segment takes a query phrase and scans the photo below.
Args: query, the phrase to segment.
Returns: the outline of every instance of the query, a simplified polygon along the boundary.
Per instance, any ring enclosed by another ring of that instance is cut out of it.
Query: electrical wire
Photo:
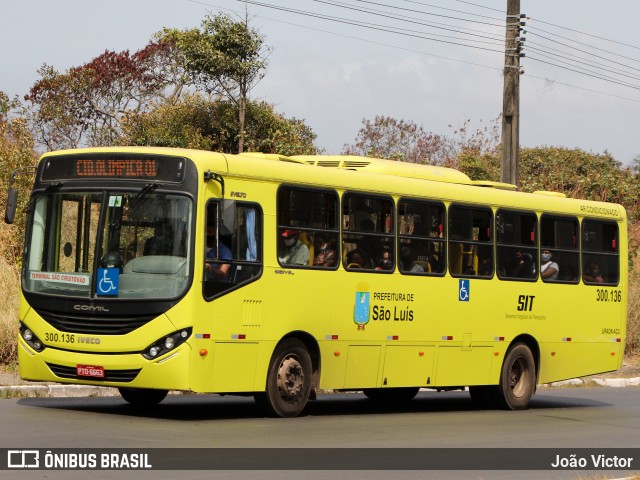
[[[607,81],[611,83],[616,84],[630,88],[640,91],[640,86],[638,86],[619,81],[613,80],[606,77],[595,75],[571,68],[565,65],[560,65],[550,62],[545,61],[535,57],[527,56],[528,59],[567,70],[576,73],[601,80]]]
[[[582,57],[568,56],[541,48],[538,48],[538,44],[534,42],[527,42],[527,51],[540,52],[547,54],[551,57],[557,57],[568,61],[574,63],[585,65],[590,67],[599,68],[604,71],[635,79],[640,80],[640,76],[633,75],[631,72],[611,67],[611,66],[600,63],[588,61]],[[640,69],[635,69],[632,70],[640,71]],[[544,48],[544,45],[540,46]]]
[[[397,14],[389,17],[400,20],[407,20],[425,26],[432,28],[439,28],[467,35],[470,32],[479,33],[478,37],[491,38],[503,42],[504,37],[496,33],[471,28],[463,27],[446,23],[430,20],[429,23],[419,22],[415,21],[415,16],[408,16]],[[382,10],[378,10],[369,7],[365,12],[373,14],[380,13],[388,15],[388,12]],[[340,3],[348,8],[352,7],[352,6],[343,2],[338,2],[334,0],[334,3]],[[440,28],[442,27],[450,27],[448,28]]]
[[[471,48],[498,53],[502,53],[502,51],[463,43],[433,38],[426,36],[420,36],[413,34],[394,31],[387,28],[379,27],[375,27],[368,25],[359,23],[356,21],[312,12],[273,5],[253,0],[237,0],[243,3],[259,6],[285,12],[344,24],[366,28],[382,32],[393,33],[409,37],[416,38]],[[321,0],[312,0],[316,2]],[[320,2],[324,4],[329,2]]]
[[[628,47],[640,50],[640,47],[610,39],[600,36],[592,34],[582,31],[563,26],[541,20],[534,17],[529,17],[529,19],[548,25],[552,26],[584,35],[594,38],[617,44]],[[462,1],[458,0],[456,1]]]
[[[573,49],[601,58],[606,58],[594,54],[563,43],[553,39],[536,33],[536,31],[539,31],[553,35],[559,38],[573,42],[578,44],[583,45],[595,50],[600,51],[619,57],[636,62],[640,63],[640,60],[597,47],[562,36],[547,31],[530,25],[527,28],[527,33],[530,33],[534,35]]]
[[[449,8],[426,3],[413,0],[402,0],[406,3],[415,4],[419,5],[443,10],[447,11],[451,11],[457,13],[461,13],[467,15],[494,20],[499,22],[503,22],[503,18],[496,18],[464,11]],[[354,0],[356,1],[366,3],[377,4],[376,2],[364,0]],[[384,5],[386,6],[403,10],[410,10],[400,7],[396,6]],[[445,17],[448,18],[455,18],[461,20],[468,21],[468,19],[461,19],[454,17]],[[431,15],[437,15],[432,13],[420,12]]]
[[[503,10],[498,9],[490,7],[483,5],[478,4],[463,0],[454,0],[460,3],[462,3],[467,4],[481,8],[485,8],[486,9],[496,11],[505,14],[505,11]]]
[[[255,16],[267,20],[310,30],[367,43],[419,54],[482,68],[498,71],[502,71],[504,68],[501,68],[455,58],[403,47],[382,42],[374,41],[350,35],[342,34],[322,29],[307,26],[272,18],[262,15]],[[548,62],[529,55],[526,58],[540,63],[549,65],[612,83],[639,90],[640,88],[629,84],[612,80],[607,80],[600,77],[551,62]],[[640,103],[640,100],[619,95],[612,93],[554,80],[553,83],[567,87],[577,89],[632,102]],[[238,13],[244,13],[239,11],[210,4],[202,1],[192,0],[188,0],[189,2],[231,11]],[[527,74],[523,77],[548,82],[550,79],[531,74]],[[247,0],[236,0],[242,3],[247,3],[256,4],[261,3]],[[272,7],[271,5],[265,5],[266,9]],[[464,3],[475,4],[458,0]]]

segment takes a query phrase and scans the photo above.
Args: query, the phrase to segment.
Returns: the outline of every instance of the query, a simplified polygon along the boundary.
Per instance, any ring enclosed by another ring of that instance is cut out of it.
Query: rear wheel
[[[536,381],[536,375],[535,362],[531,351],[527,345],[523,343],[518,343],[511,348],[508,352],[503,363],[498,391],[498,398],[499,406],[504,409],[517,410],[526,409],[535,391]]]
[[[419,391],[419,387],[400,387],[396,388],[380,388],[364,389],[363,392],[369,399],[377,401],[391,401],[404,402],[412,400],[416,396]]]
[[[125,388],[119,388],[119,392],[125,401],[135,406],[152,406],[162,402],[168,393],[168,390],[143,389]]]
[[[289,339],[282,342],[275,351],[270,364],[267,377],[266,392],[255,393],[256,402],[267,414],[282,417],[294,417],[302,413],[310,397],[312,377],[312,364],[310,356],[306,348],[302,342],[296,339]]]

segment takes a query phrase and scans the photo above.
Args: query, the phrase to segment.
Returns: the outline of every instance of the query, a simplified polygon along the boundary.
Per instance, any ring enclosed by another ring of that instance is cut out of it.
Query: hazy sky
[[[106,50],[138,50],[147,44],[153,34],[165,27],[180,28],[197,27],[207,13],[242,13],[246,5],[253,23],[266,37],[266,44],[272,47],[267,75],[252,94],[275,105],[279,112],[305,120],[318,135],[317,143],[328,153],[339,153],[344,144],[353,142],[364,118],[385,115],[415,122],[436,133],[449,134],[470,119],[474,127],[490,124],[502,111],[504,48],[504,13],[507,0],[320,0],[256,0],[249,3],[233,0],[0,0],[3,21],[0,30],[0,90],[22,97],[38,78],[37,71],[44,62],[61,71],[85,63]],[[521,8],[528,16],[521,92],[521,146],[573,146],[597,153],[607,150],[625,164],[640,154],[640,27],[640,4],[639,0],[521,0]],[[255,4],[275,5],[306,12],[305,16]],[[312,12],[339,18],[339,22],[310,17]],[[475,48],[424,39],[424,36],[483,48]],[[370,29],[354,26],[353,22],[368,22]],[[376,16],[354,9],[378,11]],[[570,71],[585,69],[588,75]]]

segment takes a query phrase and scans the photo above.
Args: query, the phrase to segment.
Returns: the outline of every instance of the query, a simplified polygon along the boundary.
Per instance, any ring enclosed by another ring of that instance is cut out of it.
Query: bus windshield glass
[[[180,296],[189,285],[193,201],[187,196],[156,192],[157,184],[150,184],[137,191],[64,192],[58,191],[38,196],[31,210],[29,235],[23,267],[23,282],[26,292],[86,298],[113,298],[132,299],[151,298],[168,299]]]

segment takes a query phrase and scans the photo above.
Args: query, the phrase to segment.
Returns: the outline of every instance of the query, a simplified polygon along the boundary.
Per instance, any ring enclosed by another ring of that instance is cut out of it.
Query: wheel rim
[[[511,367],[509,375],[509,384],[512,392],[515,397],[521,398],[527,393],[528,389],[529,370],[524,356],[516,358]]]
[[[278,374],[277,385],[281,398],[287,400],[291,400],[301,395],[303,390],[304,382],[304,372],[302,364],[295,355],[287,355],[282,361],[278,369]]]

